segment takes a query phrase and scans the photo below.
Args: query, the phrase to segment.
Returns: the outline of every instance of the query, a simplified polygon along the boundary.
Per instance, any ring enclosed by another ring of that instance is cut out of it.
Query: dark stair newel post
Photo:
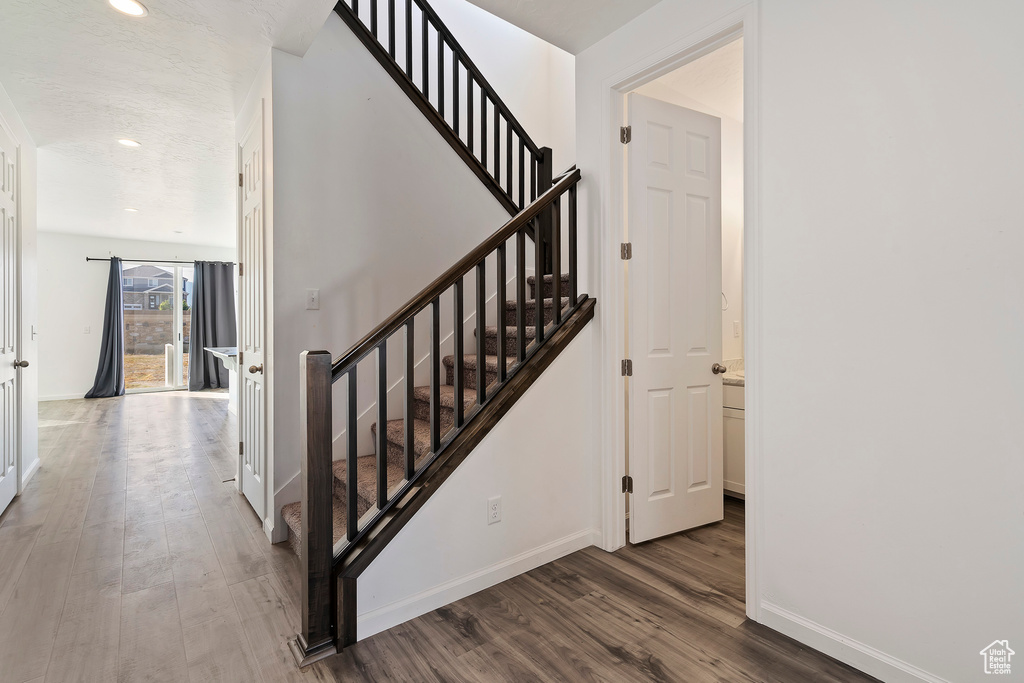
[[[336,636],[332,611],[333,599],[331,581],[333,557],[333,537],[332,400],[332,360],[328,351],[305,351],[300,356],[300,377],[301,452],[303,456],[301,471],[302,500],[301,507],[301,548],[302,552],[301,611],[301,632],[291,643],[294,656],[302,667],[336,652]]]
[[[539,233],[534,233],[534,240],[537,248],[541,249],[541,260],[544,272],[535,274],[538,292],[542,292],[543,280],[543,275],[551,274],[553,269],[551,240],[554,211],[553,205],[540,213],[538,223]],[[537,197],[541,195],[552,187],[553,171],[553,157],[551,147],[542,147],[540,151],[537,173]],[[542,299],[543,295],[534,298]]]

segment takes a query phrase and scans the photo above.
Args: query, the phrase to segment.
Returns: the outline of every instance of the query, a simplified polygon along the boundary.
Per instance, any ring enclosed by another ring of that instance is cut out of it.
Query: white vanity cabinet
[[[724,479],[723,483],[726,494],[736,494],[742,498],[745,493],[744,481],[745,453],[744,386],[724,385],[723,390],[723,415]]]

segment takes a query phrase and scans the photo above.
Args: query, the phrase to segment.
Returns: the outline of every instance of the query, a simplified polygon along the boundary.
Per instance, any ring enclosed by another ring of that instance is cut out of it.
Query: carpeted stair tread
[[[289,530],[289,536],[288,541],[295,553],[301,557],[301,502],[293,502],[282,507],[281,514]],[[332,498],[333,504],[333,539],[335,544],[346,534],[346,513],[344,504],[336,498]]]
[[[505,316],[504,322],[506,326],[515,326],[517,323],[517,301],[513,299],[506,301],[505,309]],[[527,325],[535,325],[536,317],[537,300],[533,299],[529,299],[524,302],[524,316]],[[549,323],[553,321],[554,301],[552,298],[543,299],[544,322]],[[569,304],[569,297],[561,297],[560,302],[560,308],[565,309]]]
[[[549,299],[553,294],[553,285],[554,279],[552,274],[543,275],[543,296]],[[569,273],[561,273],[560,278],[560,293],[567,293],[569,290]],[[529,289],[531,298],[536,298],[536,277],[532,275],[527,278],[527,282]]]
[[[506,356],[515,356],[517,353],[517,344],[518,340],[517,325],[500,327],[496,326],[489,326],[485,328],[485,354],[496,356],[498,351],[497,344],[499,330],[502,330],[505,335],[505,352]],[[528,325],[525,329],[525,336],[528,347],[536,338],[536,325]]]
[[[454,387],[444,383],[439,388],[441,410],[440,415],[441,430],[444,434],[451,428],[454,422],[454,408],[455,404]],[[430,387],[426,386],[414,387],[414,419],[429,423],[430,417]],[[476,391],[466,386],[464,390],[464,411],[468,412],[476,402]],[[471,385],[475,388],[475,374]]]
[[[430,452],[430,426],[428,421],[416,419],[413,421],[414,451],[418,459]],[[404,460],[405,430],[405,419],[395,419],[387,421],[387,438],[389,447],[394,446],[398,448],[400,462]],[[377,437],[377,423],[371,425],[371,433],[375,441]],[[399,466],[399,473],[403,468]]]
[[[357,505],[357,511],[360,516],[376,503],[376,455],[367,455],[357,458],[357,490],[359,497]],[[334,487],[335,497],[344,504],[346,499],[347,463],[344,459],[333,462]],[[403,480],[404,474],[401,467],[388,462],[387,468],[388,474],[388,486],[392,487]]]
[[[477,357],[475,351],[471,353],[466,353],[463,360],[464,387],[476,387]],[[498,355],[486,355],[485,360],[485,383],[488,387],[497,381],[498,361]],[[445,356],[442,360],[446,373],[446,384],[454,385],[454,375],[455,359],[454,355]],[[516,361],[515,356],[506,356],[505,361],[506,368],[510,368]]]

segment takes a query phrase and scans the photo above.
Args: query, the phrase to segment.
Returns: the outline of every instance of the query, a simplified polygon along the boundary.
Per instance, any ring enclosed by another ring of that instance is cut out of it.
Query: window
[[[123,277],[123,286],[126,287],[132,287],[133,285],[133,278],[129,277],[125,277],[124,279]]]
[[[158,285],[158,281],[157,279],[149,278],[148,281],[148,286],[150,287],[154,287]]]

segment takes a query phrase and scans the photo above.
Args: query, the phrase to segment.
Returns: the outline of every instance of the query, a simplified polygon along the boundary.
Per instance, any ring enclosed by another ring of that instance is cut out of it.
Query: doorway
[[[733,242],[722,239],[718,265],[721,275],[707,279],[707,294],[715,293],[715,309],[716,339],[708,339],[707,377],[702,380],[706,391],[717,381],[719,397],[736,386],[723,386],[722,374],[727,374],[734,384],[756,383],[758,314],[756,288],[758,267],[756,146],[757,78],[755,13],[747,9],[731,14],[676,43],[671,54],[662,51],[636,63],[616,82],[609,82],[608,119],[617,126],[630,123],[630,95],[665,101],[676,107],[723,119],[722,106],[711,109],[692,95],[671,99],[667,90],[676,72],[692,71],[702,59],[732,62],[739,94],[738,111],[727,124],[741,133],[741,141],[729,152],[723,135],[723,152],[739,159],[738,189],[722,191],[732,194],[731,206],[722,205],[722,234]],[[632,483],[633,493],[610,499],[610,531],[604,536],[607,550],[627,543],[627,524],[632,527],[639,494],[657,498],[651,491],[638,492],[636,480],[629,477],[642,469],[649,476],[651,463],[639,449],[637,433],[650,427],[650,414],[641,421],[637,403],[637,340],[630,326],[636,319],[637,291],[648,272],[639,273],[636,244],[630,261],[608,264],[613,274],[608,281],[622,295],[607,308],[609,338],[618,346],[608,346],[611,353],[633,360],[634,376],[626,378],[620,404],[605,411],[620,420],[621,455],[610,452],[606,471],[623,474],[624,491]],[[698,440],[697,449],[717,447],[721,461],[704,460],[717,471],[719,492],[725,493],[724,441],[729,441],[733,465],[737,456],[742,463],[739,476],[732,467],[729,478],[732,496],[724,507],[734,510],[738,504],[745,517],[746,614],[757,621],[759,609],[756,552],[759,532],[757,486],[757,394],[748,394],[740,405],[746,418],[745,433],[736,438],[735,413],[725,413],[724,402],[716,402],[696,418],[707,420],[707,441]],[[617,133],[610,157],[608,217],[622,226],[620,234],[613,234],[611,240],[632,243],[633,194],[630,190],[629,152]],[[694,290],[680,287],[660,303],[674,308]],[[700,389],[699,383],[682,382],[682,399],[690,388]],[[616,132],[635,142],[637,130]],[[692,462],[669,461],[669,466],[692,467]],[[646,388],[664,390],[659,380]],[[689,406],[683,418],[695,418]],[[723,181],[731,173],[723,168]],[[718,446],[711,444],[717,431]],[[684,482],[689,488],[700,482]],[[722,60],[733,51],[732,60]],[[707,81],[707,73],[696,81]]]
[[[122,293],[124,312],[124,360],[126,392],[131,393],[187,389],[188,355],[194,276],[194,266],[159,262],[135,262],[124,267],[122,277]]]

